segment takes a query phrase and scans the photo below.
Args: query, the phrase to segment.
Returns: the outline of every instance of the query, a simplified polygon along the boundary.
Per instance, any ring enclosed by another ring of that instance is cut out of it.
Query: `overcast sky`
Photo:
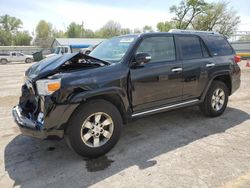
[[[0,15],[7,14],[20,18],[23,22],[23,29],[33,32],[39,20],[43,19],[52,23],[54,27],[65,30],[69,23],[73,21],[79,23],[84,22],[84,27],[89,29],[96,30],[103,26],[108,20],[113,20],[121,23],[122,27],[127,27],[132,29],[137,28],[141,28],[145,25],[150,25],[154,27],[160,21],[170,20],[171,16],[169,12],[169,7],[180,2],[180,0],[176,1],[172,0],[126,0],[128,1],[120,0],[39,0],[41,1],[35,0],[0,0]],[[241,16],[241,23],[238,30],[246,30],[250,31],[250,0],[231,0],[229,5],[235,8],[234,9],[238,11],[239,16]],[[211,2],[215,0],[207,0]]]

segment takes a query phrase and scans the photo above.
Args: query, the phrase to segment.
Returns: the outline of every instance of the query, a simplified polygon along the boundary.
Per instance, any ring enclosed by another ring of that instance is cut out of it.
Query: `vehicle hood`
[[[86,59],[90,59],[101,62],[102,63],[105,65],[108,65],[109,63],[105,61],[83,54],[77,53],[72,53],[70,54],[64,54],[56,55],[52,57],[46,58],[43,60],[39,62],[34,64],[26,71],[25,76],[29,79],[33,81],[52,75],[58,72],[58,71],[62,66],[64,63],[75,57],[79,57]],[[82,67],[78,68],[80,69],[85,69]],[[98,66],[94,66],[92,67],[96,67]]]
[[[48,76],[52,74],[64,63],[68,60],[75,56],[77,54],[67,54],[65,55],[56,55],[52,57],[46,58],[41,61],[34,64],[26,71],[25,76],[31,79],[31,80],[35,80]]]
[[[31,55],[25,55],[26,57],[34,59],[33,58],[33,56]]]

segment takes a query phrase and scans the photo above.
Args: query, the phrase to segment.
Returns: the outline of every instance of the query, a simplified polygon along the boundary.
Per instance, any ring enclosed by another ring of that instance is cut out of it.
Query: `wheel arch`
[[[229,97],[232,93],[232,80],[229,72],[220,72],[222,73],[218,73],[212,76],[212,77],[208,82],[208,83],[203,92],[200,100],[203,101],[204,101],[204,100],[206,96],[207,92],[209,89],[213,81],[218,80],[216,81],[221,81],[226,84],[227,87],[229,91]]]
[[[125,93],[122,89],[118,88],[107,88],[103,89],[80,93],[76,95],[70,99],[70,103],[79,103],[79,105],[82,105],[92,100],[95,100],[100,99],[105,100],[113,104],[119,111],[122,117],[123,121],[123,123],[127,123],[128,115],[127,115],[130,110],[129,103]],[[74,113],[73,111],[72,115]]]
[[[126,113],[127,115],[127,111],[126,109],[123,101],[119,95],[114,93],[109,93],[111,94],[103,94],[97,95],[87,98],[83,104],[86,102],[93,100],[97,100],[99,99],[107,101],[114,105],[118,110],[120,113],[124,124],[128,123],[127,122],[127,118],[128,120]]]

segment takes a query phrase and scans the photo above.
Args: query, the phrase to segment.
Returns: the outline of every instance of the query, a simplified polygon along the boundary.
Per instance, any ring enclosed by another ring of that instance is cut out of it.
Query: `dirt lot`
[[[216,118],[205,118],[199,111],[197,107],[193,107],[155,115],[136,120],[124,127],[124,131],[121,139],[114,149],[105,156],[94,160],[85,160],[74,153],[67,147],[64,140],[41,140],[22,136],[12,119],[10,110],[13,105],[17,104],[24,72],[30,65],[24,64],[12,64],[0,66],[0,188],[16,186],[21,187],[107,187],[199,187],[250,187],[250,68],[245,67],[246,62],[242,62],[242,86],[230,99],[229,106],[223,116]]]

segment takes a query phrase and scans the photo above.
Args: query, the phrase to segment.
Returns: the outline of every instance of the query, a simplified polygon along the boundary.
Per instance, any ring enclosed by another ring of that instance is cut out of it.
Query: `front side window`
[[[134,36],[125,36],[123,37],[115,37],[102,42],[102,43],[97,46],[89,55],[93,57],[99,58],[99,59],[113,63],[117,63],[121,61],[124,56],[133,42],[134,42],[136,37]]]
[[[195,36],[179,36],[178,39],[182,54],[182,58],[185,60],[191,59],[195,59],[202,58],[203,56],[202,50],[199,38]]]
[[[151,60],[150,63],[156,62],[167,61],[172,61],[176,59],[175,48],[174,40],[172,36],[169,36],[165,37],[152,37],[144,39],[141,43],[136,53],[147,53],[151,56]]]

